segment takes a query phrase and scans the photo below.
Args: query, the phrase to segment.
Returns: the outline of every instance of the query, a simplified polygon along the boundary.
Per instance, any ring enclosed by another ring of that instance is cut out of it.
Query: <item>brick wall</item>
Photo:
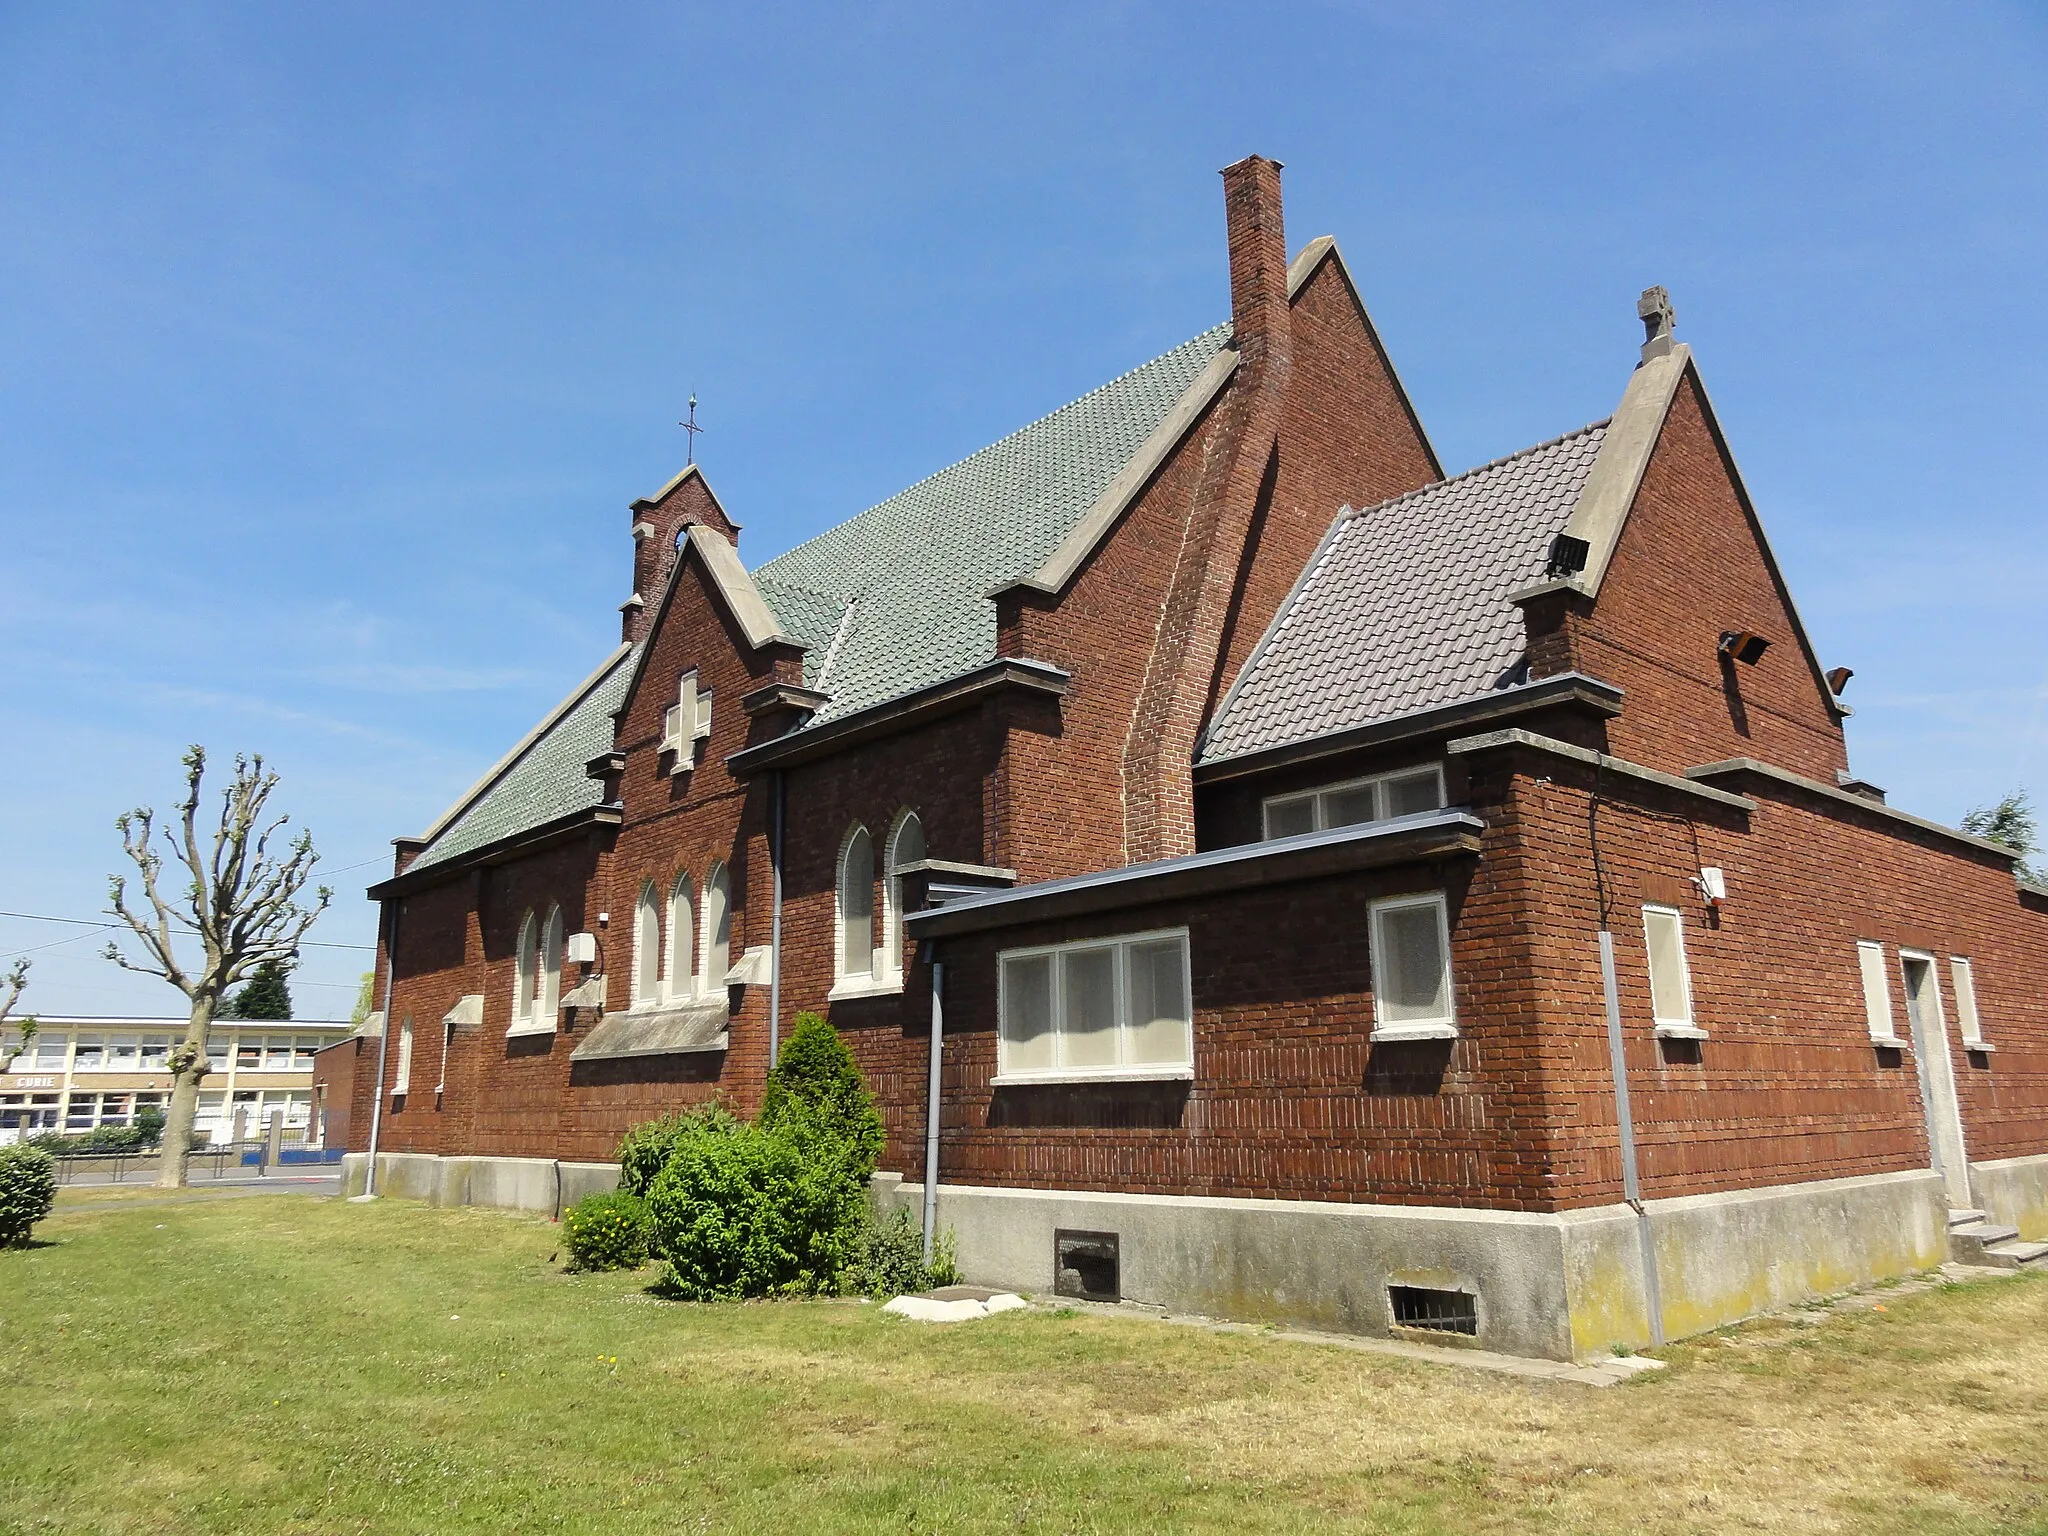
[[[1847,762],[1843,732],[1796,637],[1789,597],[1773,577],[1755,526],[1738,495],[1732,467],[1709,423],[1694,376],[1689,371],[1677,392],[1592,611],[1572,625],[1571,664],[1624,690],[1626,709],[1608,728],[1611,752],[1670,772],[1739,755],[1758,758],[1830,783]],[[1774,643],[1754,667],[1719,657],[1718,636],[1726,630],[1759,632]]]

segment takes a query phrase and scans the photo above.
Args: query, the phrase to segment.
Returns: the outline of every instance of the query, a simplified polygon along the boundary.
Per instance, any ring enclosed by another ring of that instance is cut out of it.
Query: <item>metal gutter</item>
[[[1715,762],[1686,770],[1686,778],[1692,780],[1739,777],[1746,774],[1773,783],[1798,790],[1851,809],[1960,844],[1976,852],[1987,853],[2013,866],[2022,856],[2012,848],[1900,810],[1846,790],[1744,756]]]
[[[1467,810],[1453,808],[1117,868],[958,899],[906,916],[905,926],[917,939],[935,938],[1056,918],[1117,910],[1141,904],[1321,877],[1370,868],[1478,854],[1485,823]]]
[[[769,767],[786,767],[823,757],[869,739],[903,730],[925,721],[974,706],[993,693],[1015,688],[1061,698],[1067,691],[1072,675],[1058,666],[1030,659],[1006,657],[825,723],[804,728],[735,753],[724,760],[735,777],[746,777]]]
[[[1576,671],[1443,704],[1430,706],[1198,764],[1193,771],[1197,783],[1213,783],[1267,771],[1360,748],[1407,740],[1559,706],[1579,705],[1600,718],[1610,718],[1622,712],[1622,689]]]

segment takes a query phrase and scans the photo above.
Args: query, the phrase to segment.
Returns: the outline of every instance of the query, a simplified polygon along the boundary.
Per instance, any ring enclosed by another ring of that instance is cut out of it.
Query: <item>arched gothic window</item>
[[[905,934],[902,926],[905,913],[903,867],[923,860],[926,855],[921,820],[914,811],[906,808],[898,813],[888,848],[887,869],[888,877],[884,884],[884,941],[887,959],[887,979],[893,982],[900,978],[905,948]]]
[[[666,973],[666,995],[671,999],[687,998],[696,991],[694,956],[696,934],[694,904],[691,884],[687,873],[679,873],[669,896],[669,948]]]
[[[563,918],[559,906],[550,910],[542,935],[539,984],[536,992],[535,1029],[553,1030],[558,1023],[563,942]]]
[[[538,972],[538,928],[535,914],[529,909],[523,916],[517,942],[512,1014],[512,1027],[516,1029],[531,1024],[535,1009]]]
[[[731,966],[730,953],[731,914],[729,881],[725,865],[717,862],[712,866],[704,891],[702,920],[703,926],[700,992],[708,996],[722,994],[724,979]]]
[[[873,903],[874,897],[874,855],[871,837],[864,827],[856,824],[847,836],[840,856],[837,889],[837,937],[838,975],[843,979],[872,979],[874,963]]]
[[[638,1008],[650,1006],[659,1000],[661,951],[660,944],[660,915],[655,884],[647,879],[642,886],[635,911],[631,1003]]]

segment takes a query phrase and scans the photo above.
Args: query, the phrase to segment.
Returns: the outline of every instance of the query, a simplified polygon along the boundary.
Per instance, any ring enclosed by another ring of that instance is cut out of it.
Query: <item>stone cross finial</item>
[[[1638,315],[1645,325],[1645,338],[1641,353],[1642,361],[1669,354],[1674,344],[1675,314],[1668,291],[1662,285],[1646,288],[1638,300]]]

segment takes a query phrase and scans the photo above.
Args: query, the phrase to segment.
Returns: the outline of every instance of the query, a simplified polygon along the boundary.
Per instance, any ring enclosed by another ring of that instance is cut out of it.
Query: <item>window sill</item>
[[[1964,1047],[1967,1054],[1994,1053],[1997,1048],[1991,1042],[1979,1040],[1980,1041],[1964,1041]]]
[[[1894,1036],[1872,1036],[1869,1041],[1872,1046],[1878,1048],[1904,1051],[1910,1049],[1910,1042],[1900,1037]]]
[[[1418,1023],[1383,1025],[1375,1027],[1368,1038],[1371,1043],[1392,1043],[1433,1040],[1453,1040],[1459,1037],[1455,1023]]]
[[[505,1032],[508,1039],[526,1036],[551,1035],[558,1031],[553,1023],[514,1022]]]
[[[1117,1068],[1086,1071],[1007,1073],[998,1073],[990,1080],[993,1087],[1103,1083],[1193,1081],[1194,1074],[1191,1066],[1163,1066]]]
[[[1707,1030],[1692,1025],[1671,1023],[1659,1023],[1654,1026],[1653,1032],[1654,1038],[1697,1041],[1703,1041],[1709,1038]]]
[[[900,995],[905,991],[902,980],[886,980],[878,982],[868,978],[846,978],[836,983],[827,995],[827,1002],[859,998]]]

